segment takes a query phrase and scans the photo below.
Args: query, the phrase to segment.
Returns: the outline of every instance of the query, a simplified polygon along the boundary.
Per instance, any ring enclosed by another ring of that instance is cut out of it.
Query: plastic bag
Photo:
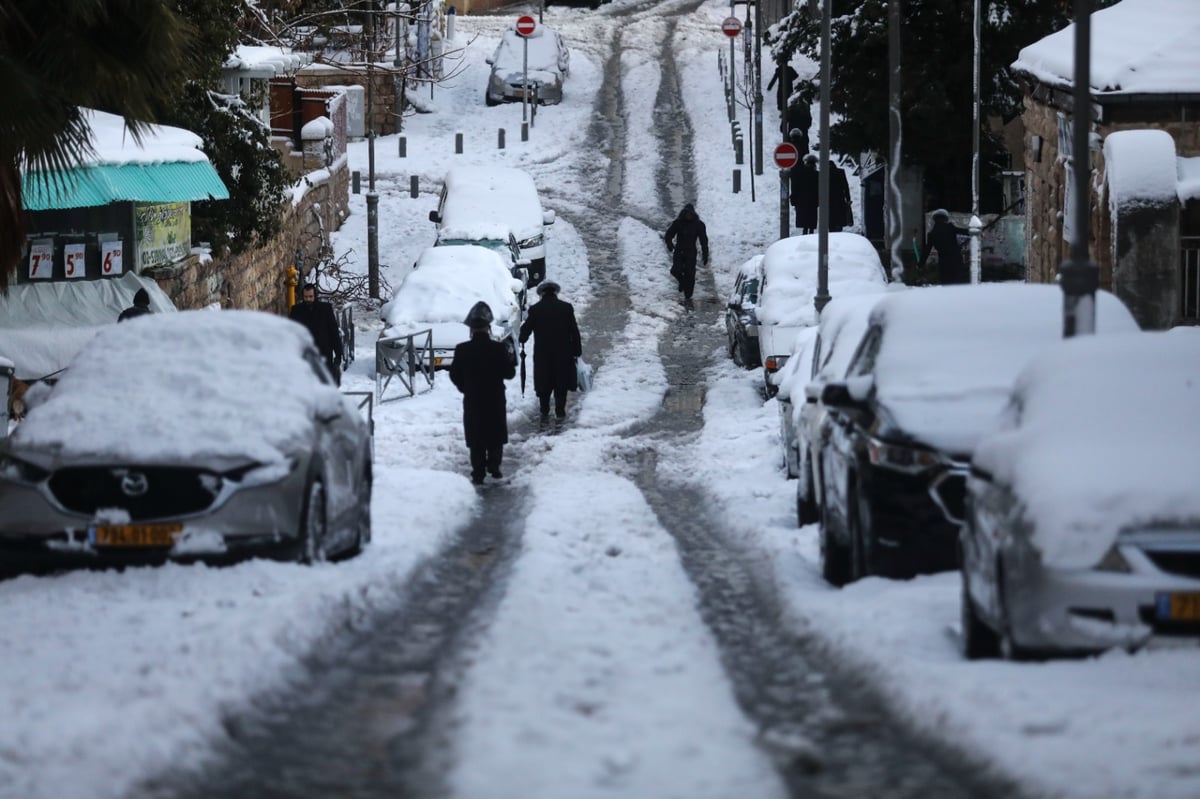
[[[587,392],[591,390],[593,381],[593,367],[587,363],[581,358],[577,358],[575,363],[576,367],[578,391],[583,392]]]

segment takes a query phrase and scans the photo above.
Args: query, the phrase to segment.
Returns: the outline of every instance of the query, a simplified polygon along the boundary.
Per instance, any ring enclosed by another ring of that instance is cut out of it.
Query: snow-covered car
[[[762,267],[763,273],[757,308],[760,353],[764,371],[764,388],[770,397],[779,387],[773,377],[784,365],[800,329],[817,324],[818,319],[814,301],[818,285],[819,259],[819,237],[815,234],[793,236],[777,241],[765,250]],[[831,297],[861,293],[875,293],[888,283],[879,255],[869,240],[855,233],[835,232],[828,235],[828,289]]]
[[[484,100],[488,106],[525,99],[543,105],[561,103],[563,95],[563,85],[570,72],[570,53],[559,32],[539,23],[530,36],[524,37],[517,33],[514,26],[505,30],[495,52],[485,60],[491,67]],[[526,45],[528,49],[527,74],[525,55]]]
[[[797,521],[800,526],[818,521],[822,502],[821,493],[820,454],[828,442],[831,431],[827,411],[820,399],[821,390],[827,381],[844,377],[850,360],[867,328],[870,311],[884,294],[847,295],[832,299],[822,311],[813,348],[812,374],[797,396],[793,389],[794,398],[790,404],[795,438],[797,485]]]
[[[369,540],[372,466],[372,432],[355,403],[340,392],[306,328],[287,319],[261,312],[204,310],[152,315],[101,330],[77,355],[49,393],[0,446],[0,567],[7,571],[68,566],[106,566],[184,560],[226,561],[254,555],[310,561],[358,552]]]
[[[870,311],[867,328],[843,378],[825,383],[820,397],[832,419],[830,444],[822,449],[822,570],[837,585],[870,574],[900,577],[955,568],[968,465],[976,444],[1001,411],[1018,372],[1042,350],[1062,338],[1062,292],[1057,286],[1008,283],[914,288],[885,295]],[[1138,327],[1130,311],[1114,295],[1100,290],[1096,296],[1097,335],[1137,331]]]
[[[761,365],[759,349],[759,327],[756,311],[762,274],[763,255],[759,254],[749,259],[740,267],[726,304],[725,317],[728,353],[735,363],[746,368],[753,368]]]
[[[380,339],[400,337],[431,331],[434,369],[447,369],[452,362],[455,347],[470,338],[470,332],[464,321],[470,309],[479,301],[486,302],[493,314],[492,338],[507,343],[515,363],[522,315],[520,297],[524,290],[523,281],[513,277],[504,259],[493,250],[470,244],[426,248],[418,258],[413,270],[407,274],[389,301],[382,306],[381,313],[385,326]]]
[[[962,645],[966,657],[1095,652],[1114,647],[1135,648],[1155,637],[1200,636],[1200,496],[1195,479],[1200,469],[1200,429],[1195,413],[1200,404],[1200,332],[1190,330],[1079,337],[1050,346],[1019,375],[998,424],[978,443],[968,482],[966,521],[962,529]]]
[[[555,222],[556,212],[544,210],[535,184],[529,174],[517,168],[497,166],[478,166],[469,168],[459,167],[449,170],[444,179],[437,209],[430,212],[429,219],[437,225],[437,245],[473,243],[503,252],[512,250],[515,241],[514,266],[528,266],[527,284],[536,287],[546,276],[546,227]]]
[[[812,326],[801,330],[794,343],[792,353],[777,376],[778,390],[775,399],[778,405],[780,420],[780,438],[783,466],[788,479],[795,479],[800,473],[798,442],[798,431],[795,425],[794,402],[804,403],[804,391],[813,374],[814,355],[817,338],[817,326]]]

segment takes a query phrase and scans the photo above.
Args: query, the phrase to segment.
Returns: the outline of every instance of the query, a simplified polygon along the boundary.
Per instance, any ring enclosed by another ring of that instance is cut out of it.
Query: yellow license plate
[[[1160,608],[1167,611],[1164,618],[1174,621],[1188,621],[1193,622],[1200,621],[1200,592],[1178,592],[1160,597]],[[1160,609],[1160,617],[1164,616]],[[1165,598],[1168,602],[1162,602]]]
[[[168,547],[173,546],[177,537],[182,531],[182,524],[132,524],[130,525],[98,525],[95,529],[95,544],[99,546],[122,547]]]

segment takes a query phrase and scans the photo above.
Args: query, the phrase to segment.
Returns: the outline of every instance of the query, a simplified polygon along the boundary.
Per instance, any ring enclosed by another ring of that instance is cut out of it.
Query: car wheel
[[[499,101],[493,99],[489,93],[485,90],[485,105],[489,107],[493,107],[499,105]]]
[[[369,471],[363,478],[365,487],[364,496],[358,497],[358,513],[356,525],[354,542],[346,553],[347,558],[354,557],[360,554],[371,541],[371,516],[370,512],[371,492],[371,477]]]
[[[996,574],[1000,628],[998,636],[998,647],[999,653],[1004,659],[1012,661],[1022,661],[1035,659],[1038,655],[1034,651],[1016,644],[1012,637],[1011,622],[1007,606],[1006,587],[1006,582],[1002,567],[998,562]]]
[[[729,354],[735,364],[744,368],[746,365],[743,359],[744,354],[740,342],[735,334],[729,335],[729,342],[728,346]]]
[[[833,586],[840,587],[852,580],[851,563],[851,554],[849,548],[838,541],[827,514],[822,514],[819,532],[822,577]]]
[[[299,554],[299,562],[306,564],[322,563],[326,558],[325,550],[327,526],[326,501],[324,486],[320,479],[313,479],[310,483],[307,492],[301,543]]]
[[[814,484],[812,475],[811,466],[806,466],[803,470],[803,474],[797,488],[797,517],[799,527],[811,524],[819,520],[815,497]]]
[[[967,574],[963,570],[961,582],[961,647],[963,656],[970,660],[985,658],[993,658],[1000,654],[1000,637],[980,619],[970,596]]]
[[[743,335],[738,341],[738,348],[739,352],[738,361],[744,368],[752,368],[759,365],[757,359],[751,349],[751,345]]]

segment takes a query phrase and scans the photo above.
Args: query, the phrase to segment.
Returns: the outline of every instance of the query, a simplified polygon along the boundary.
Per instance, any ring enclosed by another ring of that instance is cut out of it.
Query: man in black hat
[[[534,334],[534,388],[539,401],[540,415],[543,422],[549,419],[550,400],[553,395],[556,421],[565,418],[567,394],[578,387],[575,359],[582,355],[581,337],[572,305],[558,298],[560,287],[555,281],[545,281],[536,288],[541,300],[531,307],[520,331],[519,340],[523,344]]]
[[[133,305],[123,310],[119,315],[117,321],[121,322],[141,316],[151,314],[149,294],[145,288],[139,288],[135,294],[133,300]]]
[[[302,301],[293,305],[289,314],[289,318],[304,325],[309,331],[336,382],[340,385],[342,342],[339,327],[331,303],[317,299],[317,290],[314,283],[306,283],[302,290]]]
[[[673,255],[671,273],[677,280],[684,297],[685,303],[690,303],[694,288],[696,271],[697,249],[701,251],[703,263],[708,266],[709,258],[709,244],[705,225],[696,212],[692,204],[686,204],[678,216],[670,225],[665,232],[664,238],[668,252]]]
[[[502,476],[501,467],[504,445],[508,440],[506,408],[505,380],[515,377],[515,367],[509,348],[491,338],[490,331],[493,315],[488,305],[481,301],[471,308],[464,322],[470,330],[471,339],[457,345],[449,371],[450,379],[463,395],[463,424],[466,444],[469,448],[472,480],[476,485],[484,482],[485,470],[498,480]]]
[[[944,209],[937,209],[932,214],[933,224],[926,238],[926,247],[918,262],[918,269],[924,268],[931,252],[936,248],[938,256],[938,266],[939,282],[943,285],[970,283],[969,271],[963,260],[959,236],[969,235],[969,231],[958,227],[951,221],[949,212]]]

